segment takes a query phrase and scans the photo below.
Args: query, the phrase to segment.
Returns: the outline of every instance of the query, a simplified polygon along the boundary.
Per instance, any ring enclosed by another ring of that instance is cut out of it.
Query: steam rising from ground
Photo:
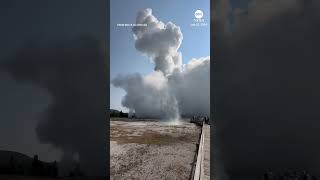
[[[126,91],[126,95],[122,101],[122,105],[128,108],[131,112],[135,112],[139,117],[149,117],[176,120],[180,118],[180,115],[209,115],[210,107],[209,89],[210,63],[210,57],[206,57],[197,59],[193,59],[187,64],[182,64],[182,55],[178,50],[182,42],[183,36],[180,28],[171,22],[165,24],[157,19],[152,13],[152,9],[146,9],[138,12],[136,19],[136,24],[147,24],[147,26],[136,26],[132,29],[135,41],[135,45],[136,49],[149,58],[155,65],[154,71],[147,75],[142,75],[138,73],[124,76],[119,76],[112,80],[112,84],[116,87],[120,87]]]

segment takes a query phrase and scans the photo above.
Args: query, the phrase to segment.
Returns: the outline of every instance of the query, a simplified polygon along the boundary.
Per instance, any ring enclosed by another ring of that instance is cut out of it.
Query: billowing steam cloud
[[[7,63],[1,66],[2,69],[10,73],[16,80],[29,82],[36,86],[44,88],[52,97],[52,101],[46,112],[44,112],[36,130],[39,140],[43,143],[51,144],[58,148],[62,149],[64,153],[61,164],[63,168],[72,168],[67,166],[78,156],[80,167],[87,175],[100,176],[106,176],[107,168],[106,132],[107,126],[105,114],[106,94],[106,78],[105,67],[101,43],[93,38],[85,36],[75,40],[59,43],[52,46],[45,47],[41,46],[30,46],[24,47],[17,51],[16,55],[8,59]],[[61,168],[59,172],[64,171]]]
[[[166,77],[159,71],[155,71],[155,72],[146,76],[142,76],[139,74],[131,75],[124,77],[119,76],[119,77],[113,80],[113,84],[117,87],[122,87],[127,93],[122,103],[123,105],[133,111],[140,116],[147,117],[153,117],[174,118],[178,118],[179,112],[177,108],[177,102],[174,96],[170,92],[168,85],[168,81]]]
[[[158,70],[164,73],[164,75],[170,74],[176,69],[180,69],[182,64],[181,53],[177,51],[181,44],[183,37],[179,27],[171,22],[165,24],[152,15],[152,9],[146,9],[139,12],[136,19],[136,24],[147,24],[147,26],[137,26],[133,28],[133,30],[135,41],[135,48],[150,57],[155,64],[155,70]]]
[[[139,12],[136,19],[136,24],[147,24],[147,26],[135,26],[133,29],[136,49],[151,59],[151,62],[155,64],[154,72],[145,76],[138,74],[123,76],[119,76],[112,81],[112,84],[125,90],[126,94],[122,102],[123,106],[128,108],[139,116],[146,117],[153,117],[167,119],[177,119],[181,114],[186,116],[197,115],[209,115],[210,107],[210,97],[209,99],[210,89],[209,79],[210,73],[210,57],[197,59],[193,59],[187,64],[182,64],[181,54],[178,50],[181,44],[183,36],[180,28],[171,22],[165,24],[152,15],[152,9],[146,9]]]
[[[320,38],[319,34],[320,30],[320,2],[315,0],[306,1],[300,0],[254,0],[244,9],[234,9],[228,0],[216,1],[213,18],[215,43],[214,51],[216,63],[217,113],[216,129],[217,135],[214,146],[217,168],[215,174],[219,180],[229,179],[234,180],[255,180],[260,179],[266,169],[271,168],[278,171],[287,168],[306,169],[320,178],[320,150],[319,141],[320,115],[319,111],[320,99],[319,72],[320,61],[319,46]]]

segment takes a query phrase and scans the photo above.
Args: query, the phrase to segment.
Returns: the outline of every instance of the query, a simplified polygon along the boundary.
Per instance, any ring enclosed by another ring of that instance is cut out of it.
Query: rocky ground
[[[148,179],[152,180],[165,179],[177,179],[182,180],[189,179],[192,171],[192,164],[194,161],[196,150],[196,144],[199,140],[200,128],[194,124],[187,122],[174,123],[155,121],[130,121],[123,119],[111,119],[110,158],[110,167],[111,179],[115,180],[128,179]]]

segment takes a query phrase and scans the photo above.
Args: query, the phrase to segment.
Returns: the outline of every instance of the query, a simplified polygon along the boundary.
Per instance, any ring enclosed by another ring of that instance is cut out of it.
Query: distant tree
[[[11,153],[10,160],[10,173],[13,173],[14,174],[16,170],[14,159],[13,155]]]
[[[52,171],[53,171],[52,174],[53,177],[57,177],[58,175],[58,168],[57,163],[58,162],[54,161]]]
[[[38,155],[35,155],[32,163],[32,175],[36,176],[40,176],[45,175],[44,168],[44,164],[38,159]]]
[[[33,161],[32,164],[32,175],[37,176],[39,175],[39,164],[38,155],[34,155]]]
[[[119,117],[124,117],[128,118],[128,113],[124,113],[121,111],[120,110]]]
[[[111,112],[110,115],[110,117],[119,117],[119,113],[115,112]]]

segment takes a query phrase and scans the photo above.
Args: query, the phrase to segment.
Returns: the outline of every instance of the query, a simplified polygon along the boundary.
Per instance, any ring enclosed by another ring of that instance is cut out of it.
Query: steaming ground
[[[111,118],[110,151],[110,169],[111,179],[178,179],[189,179],[192,171],[192,164],[194,160],[196,151],[196,143],[198,142],[200,134],[200,128],[194,124],[183,121],[177,124],[170,123],[161,121],[161,122],[153,120],[143,121],[127,121],[128,119]]]

